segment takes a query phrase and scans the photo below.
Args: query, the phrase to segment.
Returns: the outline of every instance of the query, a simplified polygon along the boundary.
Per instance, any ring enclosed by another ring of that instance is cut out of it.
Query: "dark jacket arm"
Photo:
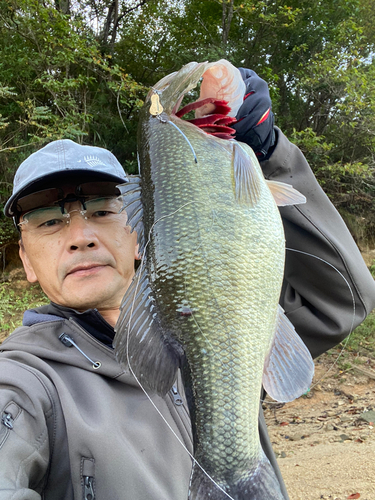
[[[363,321],[375,305],[375,283],[362,258],[358,248],[341,217],[321,188],[301,151],[286,138],[279,129],[275,129],[277,136],[277,145],[270,159],[261,163],[266,178],[290,184],[306,196],[308,203],[289,207],[279,207],[284,225],[287,249],[286,254],[285,277],[280,302],[287,315],[315,358],[341,341],[358,325]]]

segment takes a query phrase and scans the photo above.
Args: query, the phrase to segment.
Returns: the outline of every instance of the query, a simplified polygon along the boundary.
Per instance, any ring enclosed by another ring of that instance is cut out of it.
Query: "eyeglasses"
[[[86,200],[75,200],[81,203],[81,210],[77,209],[66,211],[65,206],[56,205],[39,208],[28,212],[23,215],[23,220],[17,225],[23,230],[41,235],[50,235],[59,232],[69,224],[71,220],[71,214],[76,212],[89,222],[96,225],[107,225],[116,222],[126,222],[127,218],[126,212],[124,212],[124,199],[122,195],[119,197],[105,197]]]
[[[87,182],[76,185],[73,189],[69,189],[67,194],[64,189],[57,187],[51,187],[32,193],[21,198],[17,202],[17,211],[19,214],[28,212],[35,209],[54,205],[66,199],[68,193],[77,197],[77,199],[85,198],[89,199],[109,197],[107,198],[119,196],[120,192],[118,188],[117,189],[118,182],[109,182]]]

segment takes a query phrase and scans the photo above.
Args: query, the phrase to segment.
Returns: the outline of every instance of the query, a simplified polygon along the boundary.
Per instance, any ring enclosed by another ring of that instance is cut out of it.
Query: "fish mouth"
[[[237,122],[235,116],[242,102],[245,91],[245,85],[238,69],[225,60],[210,63],[206,62],[200,63],[193,62],[186,65],[179,71],[166,76],[155,85],[149,93],[148,100],[154,92],[159,95],[164,110],[167,115],[181,118],[190,112],[195,110],[195,118],[186,120],[199,128],[206,133],[222,139],[233,139],[236,130],[229,126]],[[203,76],[200,96],[197,100],[179,109],[184,96],[198,84]]]
[[[233,139],[236,130],[228,125],[238,122],[236,118],[227,115],[232,110],[227,101],[216,99],[213,97],[195,101],[185,106],[174,114],[179,118],[181,118],[188,113],[193,110],[209,109],[210,112],[206,114],[202,113],[200,117],[186,120],[199,128],[208,134],[226,140]]]

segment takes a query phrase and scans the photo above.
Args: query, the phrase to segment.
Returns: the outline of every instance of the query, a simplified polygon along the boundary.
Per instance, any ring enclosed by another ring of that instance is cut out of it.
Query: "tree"
[[[46,142],[61,138],[69,138],[81,143],[85,142],[105,147],[113,151],[123,164],[132,166],[136,149],[135,126],[132,114],[143,104],[144,87],[133,80],[110,56],[104,54],[92,30],[81,15],[67,14],[61,3],[56,7],[52,1],[24,0],[1,0],[0,5],[0,49],[1,53],[0,72],[0,170],[2,181],[0,185],[0,200],[2,205],[9,196],[14,172],[23,159]],[[0,237],[3,245],[12,236],[9,225]]]
[[[27,155],[47,141],[63,137],[106,147],[113,151],[127,170],[135,171],[136,135],[138,111],[148,88],[161,78],[191,61],[213,61],[224,57],[235,65],[252,68],[269,83],[277,125],[302,148],[324,187],[338,207],[347,213],[373,214],[372,199],[374,193],[375,90],[374,86],[375,0],[297,0],[81,0],[0,0],[0,171],[2,175],[0,198],[1,203],[8,197],[14,170]]]
[[[139,81],[149,86],[166,74],[177,69],[189,61],[215,60],[224,57],[237,66],[250,67],[269,82],[277,125],[302,148],[324,187],[339,208],[350,212],[361,211],[361,216],[371,210],[371,197],[375,194],[374,179],[374,138],[375,134],[374,109],[375,102],[374,85],[374,0],[322,0],[315,2],[304,0],[271,1],[237,0],[186,0],[177,4],[166,1],[153,1],[142,7],[123,29],[117,48],[117,56]]]

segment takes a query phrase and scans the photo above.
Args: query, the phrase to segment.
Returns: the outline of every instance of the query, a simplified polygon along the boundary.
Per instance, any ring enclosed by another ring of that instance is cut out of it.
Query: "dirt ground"
[[[362,357],[361,364],[352,364],[352,368],[343,373],[337,366],[332,367],[332,357],[322,356],[316,364],[316,371],[311,391],[306,395],[293,402],[284,405],[276,404],[267,399],[263,405],[271,439],[291,500],[344,500],[348,499],[375,500],[375,361],[371,358]]]

